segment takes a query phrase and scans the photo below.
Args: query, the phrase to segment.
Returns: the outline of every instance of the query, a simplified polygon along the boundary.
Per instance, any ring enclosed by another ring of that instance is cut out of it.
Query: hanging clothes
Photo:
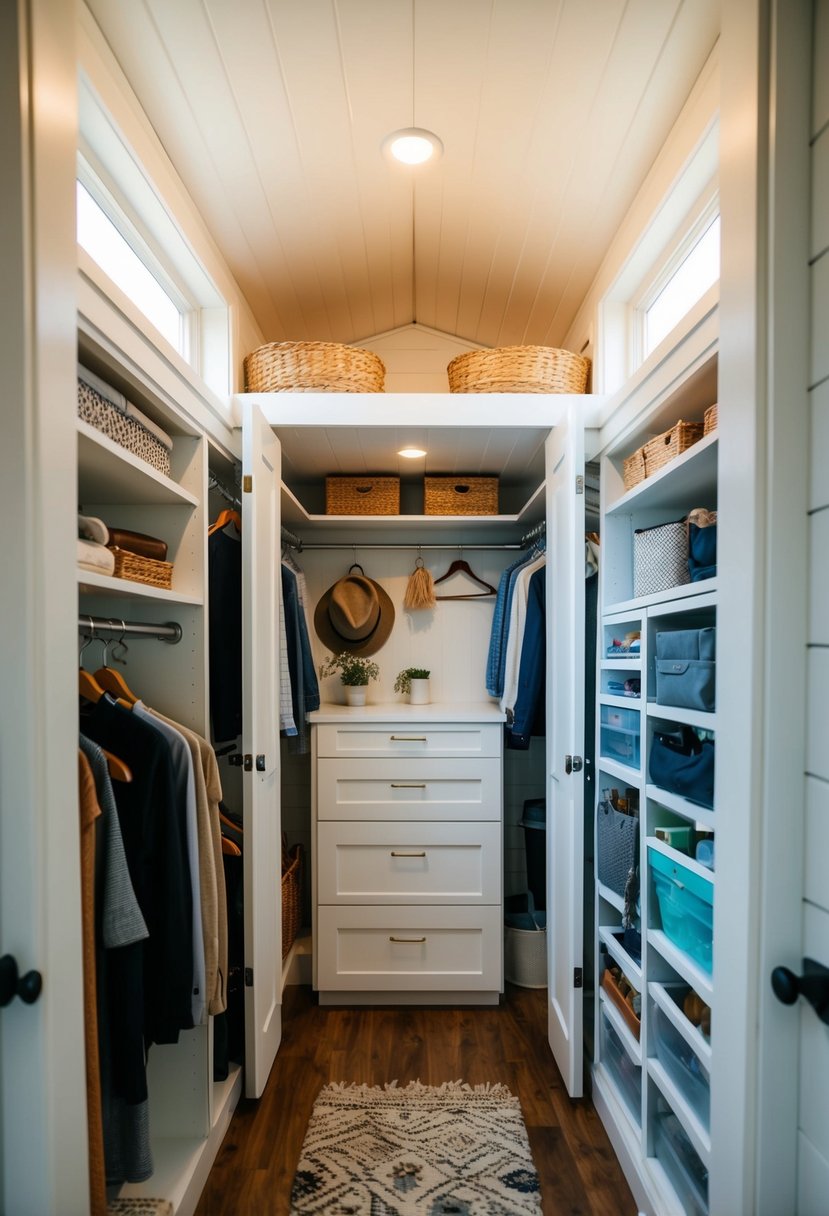
[[[307,623],[307,613],[305,605],[300,602],[300,584],[295,569],[297,564],[282,560],[281,565],[281,580],[290,684],[292,716],[296,729],[294,750],[301,755],[308,751],[309,743],[306,715],[319,707],[320,702],[318,681],[314,666]],[[303,579],[303,599],[305,599]]]
[[[513,587],[503,655],[504,664],[503,687],[500,702],[501,708],[506,711],[513,711],[516,700],[527,608],[530,577],[546,564],[545,554],[535,557],[516,571],[512,581]]]
[[[236,740],[242,733],[242,555],[241,534],[232,521],[208,535],[209,667],[210,713],[213,740],[217,742]]]
[[[524,627],[513,719],[506,732],[506,747],[517,750],[529,750],[531,736],[544,734],[545,727],[546,671],[546,568],[543,564],[530,575],[527,598],[526,617]]]

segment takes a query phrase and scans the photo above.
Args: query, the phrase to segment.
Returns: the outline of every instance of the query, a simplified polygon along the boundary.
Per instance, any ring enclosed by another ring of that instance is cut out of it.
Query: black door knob
[[[32,970],[20,978],[15,958],[10,955],[5,955],[0,958],[0,1007],[6,1007],[16,995],[26,1004],[33,1004],[38,998],[42,989],[42,978],[39,972]]]
[[[782,966],[775,967],[771,975],[771,983],[774,993],[781,1002],[788,1005],[793,1005],[801,994],[812,1005],[821,1021],[829,1025],[829,969],[814,960],[806,958],[803,961],[803,975],[797,976],[789,968]]]

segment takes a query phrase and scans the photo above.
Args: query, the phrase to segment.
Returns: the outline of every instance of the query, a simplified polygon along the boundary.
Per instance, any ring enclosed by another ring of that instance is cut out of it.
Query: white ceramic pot
[[[411,704],[429,704],[431,699],[430,684],[430,678],[413,678],[410,682],[410,689],[409,700]]]
[[[344,685],[346,697],[346,703],[350,706],[364,706],[366,703],[367,689],[367,685]]]

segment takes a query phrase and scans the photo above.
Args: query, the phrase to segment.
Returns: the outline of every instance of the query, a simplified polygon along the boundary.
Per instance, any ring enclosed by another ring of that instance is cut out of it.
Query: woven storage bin
[[[498,514],[498,477],[464,477],[425,476],[424,481],[424,514],[454,516],[493,515]]]
[[[400,506],[400,482],[397,476],[327,476],[326,481],[326,515],[398,515]]]
[[[645,450],[643,445],[623,461],[623,478],[625,490],[630,490],[646,478],[645,460]]]
[[[280,342],[265,344],[244,358],[246,390],[250,392],[383,392],[385,368],[380,358],[370,351],[337,343],[317,342]]]
[[[97,392],[93,387],[78,379],[78,414],[81,419],[116,443],[147,463],[153,468],[170,477],[170,452],[159,440],[136,419],[129,416]]]
[[[115,559],[114,576],[169,590],[172,584],[173,563],[141,556],[113,546],[109,548]]]
[[[705,436],[717,429],[718,417],[718,404],[716,403],[706,409],[704,416],[704,428],[703,432]]]
[[[644,446],[645,476],[649,477],[689,448],[703,437],[703,423],[695,422],[688,422],[680,420],[671,428],[647,442]]]
[[[298,844],[289,849],[283,844],[281,892],[282,918],[282,959],[286,957],[296,939],[300,924],[300,845]]]
[[[691,582],[688,564],[688,528],[684,519],[633,531],[633,597],[646,596]]]
[[[447,370],[450,391],[457,393],[515,392],[528,393],[584,393],[590,364],[588,359],[565,350],[540,346],[512,346],[468,352],[458,356],[449,363]]]
[[[527,930],[505,926],[504,977],[508,982],[527,988],[543,988],[547,986],[547,929]]]

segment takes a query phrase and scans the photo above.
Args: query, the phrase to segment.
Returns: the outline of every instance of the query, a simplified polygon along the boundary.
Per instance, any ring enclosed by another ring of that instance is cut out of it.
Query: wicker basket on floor
[[[447,370],[450,391],[457,393],[584,393],[590,365],[589,359],[565,350],[540,346],[511,346],[500,348],[471,351],[458,356],[449,363]]]
[[[650,477],[660,469],[680,455],[703,437],[703,423],[679,420],[668,430],[648,441],[644,446],[644,456],[646,477]]]
[[[296,939],[300,924],[300,868],[301,856],[299,843],[289,849],[283,841],[281,894],[282,914],[282,959],[286,957]]]
[[[168,589],[172,587],[173,563],[141,556],[114,546],[110,546],[110,552],[114,555],[115,561],[114,576],[160,588]]]
[[[337,343],[319,342],[278,342],[264,345],[244,358],[246,392],[383,392],[385,368],[380,358],[368,350]]]

